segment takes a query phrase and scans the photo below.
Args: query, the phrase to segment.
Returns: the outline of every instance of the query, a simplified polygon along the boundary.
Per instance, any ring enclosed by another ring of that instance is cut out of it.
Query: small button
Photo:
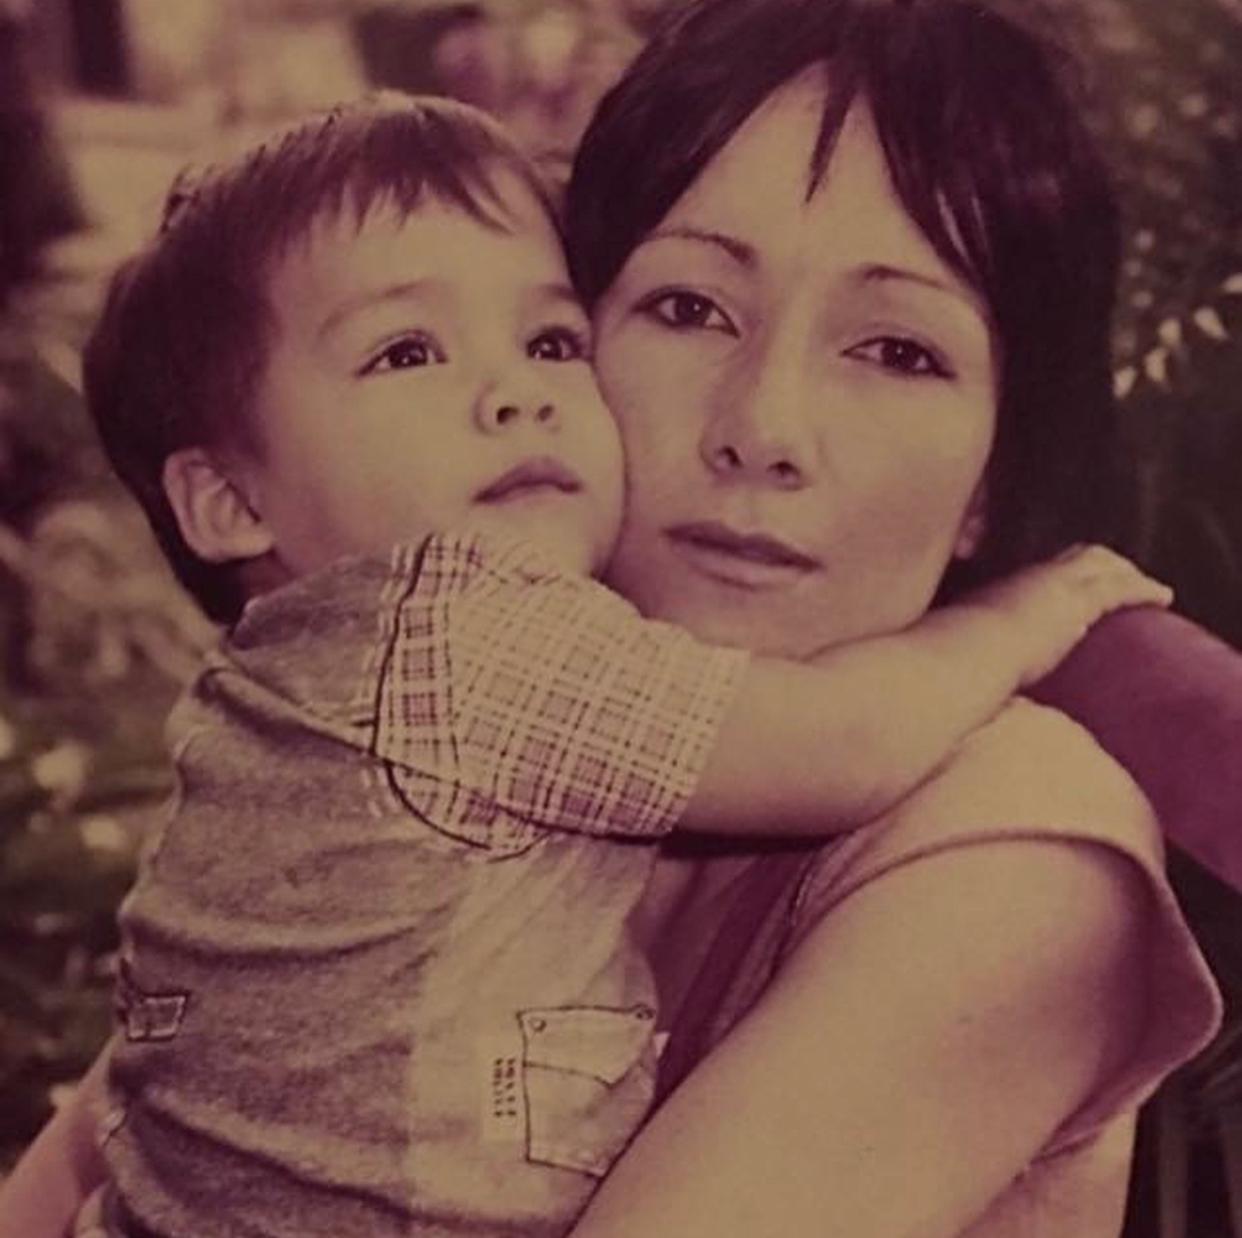
[[[645,1021],[649,1021],[655,1018],[655,1011],[650,1005],[642,1004],[635,1007],[634,1013],[636,1018]]]
[[[547,1025],[546,1020],[540,1017],[534,1017],[529,1020],[528,1025],[532,1032],[537,1033],[546,1030]]]

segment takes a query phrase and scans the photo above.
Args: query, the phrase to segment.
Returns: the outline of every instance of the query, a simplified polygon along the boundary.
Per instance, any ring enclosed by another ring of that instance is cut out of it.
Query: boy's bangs
[[[348,218],[359,228],[376,211],[392,211],[400,222],[413,215],[431,201],[461,212],[485,228],[497,231],[510,231],[514,223],[511,203],[498,187],[493,172],[499,169],[478,170],[477,174],[426,177],[408,176],[390,180],[374,176],[370,168],[363,167],[337,192],[324,198],[311,218]]]
[[[318,149],[292,153],[286,161],[279,150],[266,173],[257,177],[254,212],[267,262],[277,258],[321,219],[350,218],[359,227],[374,210],[388,208],[403,220],[433,200],[459,210],[485,227],[504,231],[512,225],[512,209],[499,183],[505,171],[528,190],[556,222],[549,194],[521,155],[481,123],[451,124],[423,107],[404,107],[378,117],[373,114],[325,121],[321,135],[301,133],[293,140]]]
[[[466,141],[460,131],[439,135],[428,133],[425,126],[415,131],[406,117],[399,115],[372,128],[349,163],[332,181],[337,186],[324,194],[311,216],[348,211],[359,225],[375,208],[392,208],[401,219],[415,212],[430,199],[459,210],[483,226],[506,231],[514,224],[511,203],[499,185],[500,174],[507,172],[551,212],[547,191],[534,179],[530,167],[507,149],[482,141]]]
[[[530,164],[498,127],[482,115],[446,101],[426,102],[383,98],[342,107],[294,127],[251,150],[239,164],[182,174],[165,207],[164,232],[196,231],[202,223],[253,269],[266,269],[320,219],[350,216],[359,224],[379,205],[391,206],[403,218],[433,198],[458,209],[489,228],[506,228],[511,212],[498,182],[498,173],[508,171],[533,194],[556,222],[550,194]]]

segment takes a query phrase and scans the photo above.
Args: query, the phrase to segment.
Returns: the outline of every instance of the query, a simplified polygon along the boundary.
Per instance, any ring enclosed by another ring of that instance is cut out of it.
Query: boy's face
[[[570,289],[559,242],[539,203],[515,176],[498,180],[509,213],[506,230],[491,229],[460,210],[431,200],[403,220],[381,203],[356,227],[352,216],[321,221],[275,268],[268,291],[277,321],[256,407],[259,449],[241,468],[247,497],[274,539],[276,556],[291,575],[301,575],[346,554],[379,550],[441,530],[467,528],[533,539],[571,571],[596,573],[605,562],[619,526],[623,463],[617,430],[599,395],[589,360],[588,324]]]

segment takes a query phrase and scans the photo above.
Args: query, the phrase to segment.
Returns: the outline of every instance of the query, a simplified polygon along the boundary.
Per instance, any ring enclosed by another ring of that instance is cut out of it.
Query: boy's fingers
[[[1128,559],[1104,545],[1093,544],[1082,548],[1071,560],[1080,570],[1091,573],[1100,573],[1123,572],[1141,574],[1138,568]]]
[[[1071,561],[1079,557],[1090,548],[1091,544],[1087,543],[1073,543],[1054,556],[1051,561],[1054,563],[1063,563]]]
[[[1062,561],[1071,573],[1072,578],[1095,594],[1148,597],[1156,599],[1172,598],[1172,592],[1167,585],[1146,573],[1126,557],[1100,544],[1070,547]]]
[[[1082,582],[1088,596],[1097,604],[1109,609],[1119,608],[1130,605],[1148,604],[1167,606],[1173,601],[1173,590],[1165,584],[1145,575],[1128,565],[1125,570],[1117,570],[1085,578]]]

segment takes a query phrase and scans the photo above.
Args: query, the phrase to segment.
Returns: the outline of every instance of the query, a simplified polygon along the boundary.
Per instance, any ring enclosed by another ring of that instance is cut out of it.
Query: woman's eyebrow
[[[868,263],[859,268],[856,273],[856,282],[862,286],[895,282],[907,284],[926,289],[949,296],[970,309],[975,315],[986,317],[980,300],[968,289],[956,281],[906,267],[900,267],[879,263]]]
[[[666,239],[685,240],[706,244],[720,249],[734,261],[747,269],[753,269],[757,264],[757,253],[754,247],[748,243],[724,233],[691,225],[676,225],[657,229],[642,240],[643,245]]]

